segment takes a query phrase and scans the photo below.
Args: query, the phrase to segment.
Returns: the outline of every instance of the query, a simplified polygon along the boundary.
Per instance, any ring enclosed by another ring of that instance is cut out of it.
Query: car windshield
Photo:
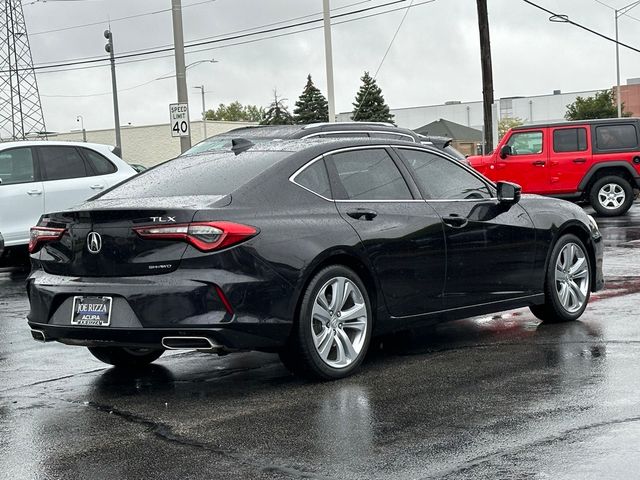
[[[101,196],[101,200],[129,198],[139,198],[202,195],[225,195],[230,193],[268,169],[270,167],[288,156],[291,152],[281,151],[255,151],[251,150],[236,155],[231,152],[223,152],[204,155],[177,158],[140,173]]]

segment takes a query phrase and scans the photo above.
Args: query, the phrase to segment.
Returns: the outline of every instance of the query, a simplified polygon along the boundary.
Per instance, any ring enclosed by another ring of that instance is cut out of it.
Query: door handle
[[[42,194],[42,190],[34,189],[30,190],[29,189],[26,193],[31,196],[35,196],[40,195]]]
[[[357,210],[348,211],[347,214],[350,217],[358,220],[363,219],[367,221],[371,221],[378,215],[376,211],[372,210],[360,209],[355,209]]]
[[[573,163],[580,164],[586,163],[586,159],[584,158],[578,158],[573,160]]]
[[[444,223],[449,226],[453,228],[462,228],[468,224],[468,219],[464,217],[460,217],[459,215],[455,214],[450,214],[452,215],[443,218]]]
[[[533,164],[531,165],[536,166],[543,167],[547,164],[546,163],[545,161],[535,161],[531,163]]]
[[[102,184],[95,184],[90,186],[90,188],[94,190],[100,190],[104,189],[104,185]]]

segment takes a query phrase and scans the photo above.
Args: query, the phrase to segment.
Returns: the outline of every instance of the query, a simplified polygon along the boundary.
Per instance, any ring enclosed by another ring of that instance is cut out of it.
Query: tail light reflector
[[[201,251],[208,252],[223,249],[246,240],[254,236],[258,233],[257,229],[253,227],[231,222],[217,221],[219,222],[198,222],[186,224],[162,225],[158,225],[134,228],[134,230],[141,238],[159,240],[168,240],[185,241]]]
[[[66,230],[63,228],[54,228],[37,226],[31,228],[28,248],[29,253],[32,254],[40,250],[44,244],[54,241],[60,240]]]
[[[231,304],[221,288],[220,287],[216,285],[215,288],[217,294],[219,298],[223,304],[228,314],[233,315],[234,313],[233,308]]]

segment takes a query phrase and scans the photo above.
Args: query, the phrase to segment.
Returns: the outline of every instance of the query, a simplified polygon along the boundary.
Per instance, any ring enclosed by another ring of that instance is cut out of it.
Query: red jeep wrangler
[[[634,200],[635,190],[640,188],[640,118],[583,121],[521,126],[511,129],[503,138],[494,152],[487,156],[468,157],[469,164],[493,181],[510,181],[520,184],[525,192],[557,197],[575,201],[588,201],[601,216],[614,216],[621,215],[628,211]]]

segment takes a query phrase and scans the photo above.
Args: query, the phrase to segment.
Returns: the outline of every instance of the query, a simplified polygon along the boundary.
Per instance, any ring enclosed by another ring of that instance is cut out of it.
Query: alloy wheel
[[[338,369],[347,367],[358,358],[363,349],[367,333],[369,312],[362,293],[357,285],[347,277],[334,277],[325,283],[318,292],[314,301],[311,318],[311,330],[315,348],[323,362],[329,366]]]
[[[613,183],[608,183],[603,185],[598,192],[598,200],[604,209],[614,210],[621,207],[624,203],[626,199],[626,194],[623,188],[619,184]]]
[[[578,244],[572,242],[566,244],[562,249],[557,257],[555,271],[555,278],[556,290],[559,301],[564,309],[570,313],[574,313],[580,310],[586,301],[589,287],[589,264],[584,251]]]

